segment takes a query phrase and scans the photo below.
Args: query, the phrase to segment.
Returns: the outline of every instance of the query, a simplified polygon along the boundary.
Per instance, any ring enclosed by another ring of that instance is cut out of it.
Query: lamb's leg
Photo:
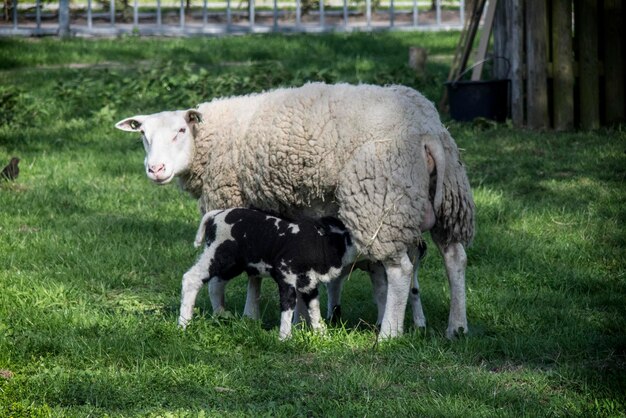
[[[227,281],[223,280],[219,278],[215,278],[209,282],[208,286],[208,290],[211,303],[213,311],[213,314],[220,314],[225,312],[225,288]]]
[[[178,325],[184,329],[191,319],[197,295],[205,280],[209,270],[208,268],[211,260],[211,255],[206,250],[200,257],[196,264],[183,275],[181,297],[180,316],[179,314]]]
[[[310,324],[313,330],[319,332],[323,332],[325,329],[324,323],[321,319],[321,315],[319,299],[318,297],[319,293],[317,288],[315,288],[308,293],[301,293],[301,296],[304,302],[306,303],[310,320]]]
[[[405,252],[399,259],[393,260],[389,260],[383,263],[387,277],[387,296],[385,310],[378,339],[381,340],[401,335],[403,331],[404,316],[408,297],[411,279],[411,274],[413,270],[411,262],[407,254]]]
[[[465,250],[461,243],[452,243],[445,245],[436,243],[443,256],[447,273],[450,289],[450,309],[448,327],[446,333],[447,338],[452,339],[456,336],[468,332],[468,328],[466,314],[465,273],[467,258]]]
[[[281,310],[281,320],[279,332],[279,338],[281,341],[291,337],[291,331],[293,315],[296,303],[296,290],[294,286],[288,284],[282,280],[276,280],[278,284]]]
[[[414,250],[409,251],[409,255],[413,263],[414,268],[413,271],[411,291],[409,297],[412,309],[413,319],[415,327],[420,328],[424,328],[426,325],[426,320],[422,308],[420,288],[418,278],[421,261],[425,256],[427,249],[427,244],[422,240]]]
[[[335,324],[339,323],[341,319],[341,295],[343,288],[343,286],[347,276],[343,274],[342,276],[330,281],[326,283],[327,291],[327,318],[331,324]]]
[[[259,305],[261,289],[261,282],[262,280],[260,276],[249,276],[248,280],[247,295],[243,315],[254,320],[260,320],[260,309]]]
[[[296,305],[292,323],[295,325],[300,323],[302,320],[306,324],[310,324],[311,319],[310,319],[307,306],[305,302],[302,298],[302,296],[298,291],[296,294]]]

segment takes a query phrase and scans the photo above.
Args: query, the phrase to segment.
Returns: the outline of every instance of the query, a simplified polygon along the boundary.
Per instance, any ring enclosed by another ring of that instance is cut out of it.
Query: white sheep
[[[465,301],[465,247],[471,242],[474,232],[474,205],[468,179],[455,142],[441,123],[435,107],[419,93],[408,87],[311,83],[298,88],[287,88],[254,95],[214,100],[195,109],[136,116],[117,122],[116,127],[123,130],[141,132],[146,153],[145,166],[148,177],[162,185],[178,177],[183,188],[199,199],[201,207],[206,210],[223,207],[252,206],[289,215],[304,211],[319,216],[337,215],[350,230],[361,258],[382,264],[387,281],[386,301],[379,335],[381,339],[401,335],[413,264],[406,252],[420,243],[422,230],[432,225],[431,236],[443,255],[451,291],[450,313],[446,335],[451,338],[458,332],[468,332]],[[429,215],[429,208],[434,208],[434,216]]]

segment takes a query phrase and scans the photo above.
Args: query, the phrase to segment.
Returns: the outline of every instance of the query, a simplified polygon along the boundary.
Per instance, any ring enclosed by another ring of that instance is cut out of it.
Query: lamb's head
[[[120,130],[141,133],[142,139],[146,154],[144,164],[148,178],[159,184],[165,184],[169,182],[175,177],[188,171],[194,155],[194,134],[196,126],[201,120],[201,115],[197,110],[168,111],[149,115],[139,115],[124,119],[114,125]]]

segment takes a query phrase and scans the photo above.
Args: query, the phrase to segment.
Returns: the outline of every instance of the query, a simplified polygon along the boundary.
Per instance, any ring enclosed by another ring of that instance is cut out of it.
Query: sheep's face
[[[142,115],[130,117],[118,122],[115,126],[119,129],[132,132],[140,132],[146,153],[144,163],[147,176],[156,183],[161,184],[169,183],[173,178],[188,171],[192,161],[194,152],[194,139],[193,135],[194,125],[200,122],[201,118],[200,113],[195,110],[187,110],[185,111],[171,111],[148,115]]]

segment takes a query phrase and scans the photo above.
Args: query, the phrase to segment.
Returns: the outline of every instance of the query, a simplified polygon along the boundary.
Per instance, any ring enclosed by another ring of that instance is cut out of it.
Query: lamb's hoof
[[[341,322],[341,305],[337,305],[333,307],[333,308],[329,321],[331,325],[339,325]]]
[[[457,327],[449,327],[446,331],[446,338],[450,340],[454,340],[459,339],[467,335],[468,331],[467,326],[461,326]]]
[[[327,335],[327,328],[325,324],[321,323],[317,326],[312,328],[312,330],[316,335],[323,336]]]

